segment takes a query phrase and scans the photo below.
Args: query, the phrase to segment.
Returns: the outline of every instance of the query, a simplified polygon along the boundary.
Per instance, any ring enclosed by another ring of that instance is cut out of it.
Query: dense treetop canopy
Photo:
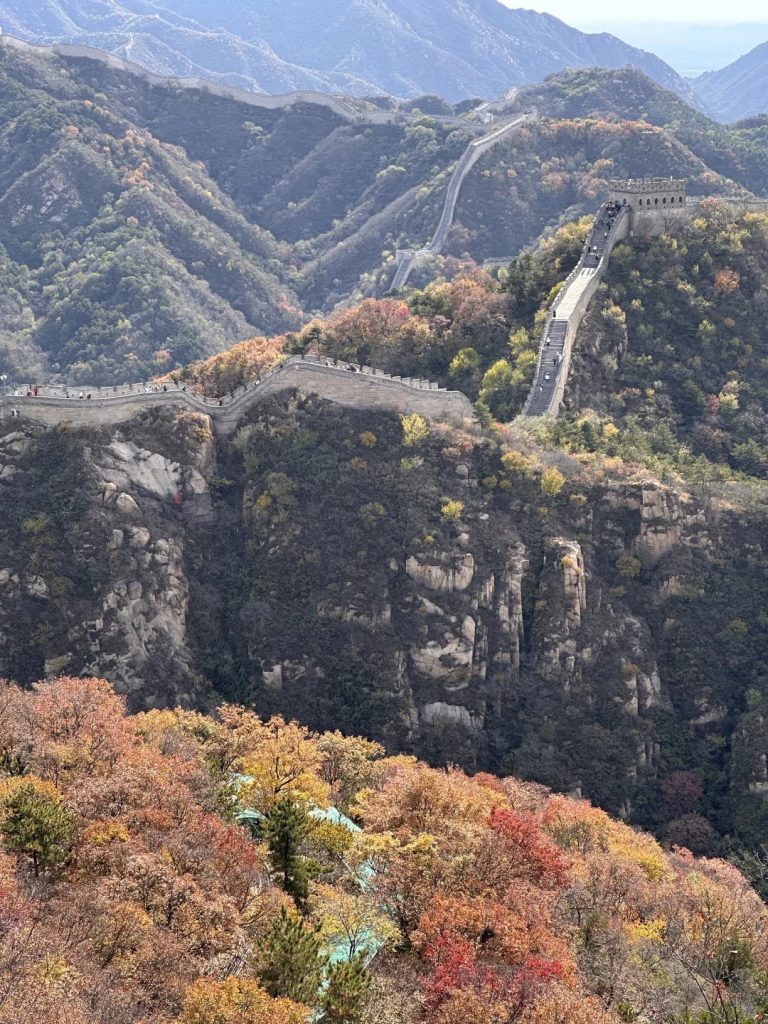
[[[737,870],[723,861],[695,859],[682,847],[671,851],[589,805],[516,780],[432,769],[409,757],[389,757],[378,744],[336,733],[317,734],[278,718],[265,722],[243,707],[224,705],[212,716],[170,709],[126,717],[121,701],[102,680],[63,678],[24,691],[5,683],[0,694],[3,745],[0,784],[0,924],[0,1020],[9,1024],[141,1022],[145,1024],[303,1024],[312,1017],[336,1022],[575,1022],[614,1024],[651,1013],[659,1020],[748,1021],[765,1005],[768,911]],[[353,816],[363,829],[351,832],[340,817],[310,813],[333,803]],[[247,829],[236,820],[245,807],[268,824]]]

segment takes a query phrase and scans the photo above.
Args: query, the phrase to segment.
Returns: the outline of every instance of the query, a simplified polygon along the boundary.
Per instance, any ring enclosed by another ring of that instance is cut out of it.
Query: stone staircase
[[[557,414],[563,399],[569,373],[574,341],[587,308],[605,273],[613,247],[630,233],[630,207],[621,207],[613,214],[609,203],[600,208],[587,239],[579,262],[564,283],[550,310],[542,335],[534,380],[523,410],[522,416],[537,417]]]

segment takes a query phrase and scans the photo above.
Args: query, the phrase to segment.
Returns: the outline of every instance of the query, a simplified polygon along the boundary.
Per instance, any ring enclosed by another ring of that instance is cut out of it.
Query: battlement
[[[22,418],[49,425],[69,423],[75,426],[111,425],[129,420],[143,411],[161,406],[185,407],[209,415],[216,431],[225,436],[234,432],[245,414],[264,399],[286,390],[310,393],[340,405],[359,409],[386,409],[400,413],[418,413],[432,419],[461,421],[474,418],[474,411],[470,401],[462,392],[445,390],[436,383],[425,380],[391,375],[375,368],[314,356],[290,356],[255,381],[240,387],[233,393],[220,397],[200,395],[187,386],[179,383],[125,385],[99,388],[42,385],[33,389],[30,385],[0,390],[0,417]]]
[[[609,182],[609,201],[628,205],[633,210],[649,211],[685,208],[687,199],[686,179],[662,178],[647,178],[614,179]]]
[[[674,193],[681,192],[685,194],[687,184],[686,179],[655,177],[648,178],[613,179],[609,181],[609,188],[613,191],[617,191],[628,194],[642,194],[647,192],[670,191]]]

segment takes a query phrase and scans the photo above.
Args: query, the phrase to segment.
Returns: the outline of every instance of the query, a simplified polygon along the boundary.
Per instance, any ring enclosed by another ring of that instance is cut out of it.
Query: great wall
[[[287,390],[313,394],[342,406],[364,409],[385,409],[404,414],[418,413],[432,419],[461,422],[474,416],[472,403],[463,393],[444,389],[426,380],[394,376],[367,366],[310,356],[289,356],[258,380],[240,387],[233,393],[219,398],[200,395],[182,383],[145,383],[96,388],[55,385],[27,385],[7,389],[0,397],[0,414],[4,418],[19,418],[49,426],[65,423],[80,427],[105,426],[128,421],[140,413],[163,406],[185,408],[209,415],[216,434],[226,436],[235,431],[245,415],[268,397]]]
[[[526,417],[557,416],[561,407],[569,375],[573,350],[580,326],[590,303],[606,273],[613,248],[621,241],[640,232],[644,234],[660,234],[692,216],[707,199],[686,197],[686,180],[668,178],[611,180],[609,184],[609,200],[599,210],[577,265],[562,285],[548,313],[541,337],[534,379],[522,413]],[[768,200],[746,198],[725,199],[735,213],[768,212]]]
[[[0,416],[25,419],[45,425],[101,426],[124,422],[145,411],[164,406],[183,407],[209,415],[216,433],[225,436],[234,432],[246,414],[266,398],[287,390],[314,394],[338,405],[363,409],[385,409],[405,414],[417,413],[436,420],[463,422],[474,419],[473,403],[462,392],[443,389],[435,382],[392,375],[371,367],[314,356],[288,356],[258,380],[239,387],[234,393],[219,397],[203,396],[181,382],[147,383],[92,388],[54,384],[8,388],[0,393]],[[637,179],[610,182],[610,200],[599,209],[578,263],[558,291],[543,328],[534,379],[521,416],[532,417],[557,416],[568,380],[573,349],[584,315],[605,274],[613,247],[636,232],[661,233],[674,222],[692,216],[703,200],[687,200],[684,181],[669,179]],[[735,212],[768,211],[768,200],[742,199],[728,200]]]
[[[432,239],[425,248],[416,250],[396,250],[396,269],[389,289],[394,291],[402,289],[406,285],[411,273],[420,261],[430,255],[436,255],[441,251],[453,222],[458,197],[464,182],[470,170],[482,155],[513,131],[528,121],[536,118],[535,112],[528,112],[498,127],[488,135],[470,142],[460,159],[449,181],[440,220]]]
[[[58,56],[69,59],[90,60],[114,71],[124,72],[153,86],[162,87],[173,86],[178,89],[201,92],[247,105],[264,109],[282,109],[301,104],[309,104],[327,108],[347,122],[370,124],[409,123],[427,116],[445,125],[468,128],[475,131],[486,131],[489,121],[495,117],[496,104],[490,102],[461,116],[441,115],[425,115],[417,111],[378,108],[373,104],[362,101],[355,107],[348,97],[309,90],[299,90],[281,95],[255,93],[199,77],[182,77],[162,76],[116,54],[79,44],[35,44],[3,33],[0,37],[0,47],[41,56]]]
[[[613,247],[629,234],[632,210],[627,206],[613,207],[606,203],[600,209],[587,239],[579,262],[561,287],[549,312],[543,329],[533,383],[522,414],[533,417],[557,414],[562,402],[569,373],[574,344],[582,319],[604,275]]]

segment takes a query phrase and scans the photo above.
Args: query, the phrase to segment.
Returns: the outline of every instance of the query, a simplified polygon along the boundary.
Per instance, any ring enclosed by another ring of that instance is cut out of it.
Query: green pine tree
[[[308,895],[308,882],[313,873],[311,861],[300,854],[299,850],[309,830],[308,818],[304,809],[288,796],[282,799],[271,808],[267,815],[264,830],[265,839],[269,848],[271,865],[278,877],[282,888],[293,898],[298,908],[303,912],[306,908],[306,902]]]
[[[333,964],[328,973],[328,983],[323,993],[321,1021],[325,1024],[359,1024],[366,1004],[370,987],[370,977],[365,964],[366,953],[361,953],[349,960]]]
[[[67,859],[75,836],[75,820],[59,799],[53,798],[43,793],[32,784],[28,782],[4,801],[5,817],[0,828],[4,845],[7,850],[25,855],[31,859],[35,875],[39,875],[40,870],[58,866]]]
[[[282,907],[280,915],[258,946],[257,973],[263,988],[274,997],[287,997],[311,1006],[316,1005],[325,966],[325,959],[321,952],[321,942],[316,930],[311,929],[300,919],[292,919]]]

